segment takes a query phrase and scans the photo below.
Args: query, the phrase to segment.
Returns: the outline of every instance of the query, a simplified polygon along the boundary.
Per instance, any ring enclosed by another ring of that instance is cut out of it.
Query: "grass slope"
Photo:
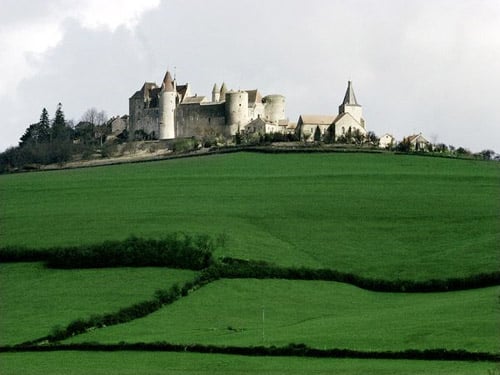
[[[499,204],[497,191],[500,174],[498,163],[396,155],[340,154],[301,154],[271,155],[240,153],[236,154],[97,168],[0,176],[0,218],[2,225],[0,245],[21,244],[32,246],[46,246],[100,242],[107,239],[122,239],[132,234],[148,237],[160,237],[163,233],[179,230],[212,234],[227,233],[230,244],[219,255],[266,260],[285,265],[301,265],[311,267],[328,267],[372,277],[421,279],[453,277],[497,270]]]
[[[93,314],[111,312],[140,301],[150,299],[157,289],[166,289],[176,282],[182,283],[194,277],[195,273],[191,271],[154,268],[123,268],[119,269],[59,270],[45,269],[41,263],[0,264],[0,345],[15,344],[45,336],[56,326],[64,327],[73,320],[88,317]]]
[[[192,295],[145,318],[118,326],[109,327],[71,338],[69,342],[85,342],[94,341],[103,343],[164,341],[183,344],[197,343],[221,345],[248,346],[268,345],[285,346],[290,343],[303,343],[315,348],[344,348],[371,351],[381,350],[428,349],[439,348],[499,352],[498,338],[500,333],[498,294],[500,287],[469,291],[427,294],[401,294],[368,292],[349,285],[331,282],[238,279],[217,281],[201,289]]]
[[[238,375],[257,374],[262,375],[295,374],[328,375],[332,374],[359,375],[371,374],[376,375],[406,374],[411,375],[485,375],[495,370],[495,363],[477,363],[437,361],[364,360],[346,359],[330,359],[275,357],[252,357],[187,353],[127,352],[104,353],[90,352],[53,352],[51,353],[0,353],[0,373],[4,375],[43,375],[47,374],[58,375],[85,375],[90,374],[101,375],[125,375],[188,374],[192,375],[227,374]]]

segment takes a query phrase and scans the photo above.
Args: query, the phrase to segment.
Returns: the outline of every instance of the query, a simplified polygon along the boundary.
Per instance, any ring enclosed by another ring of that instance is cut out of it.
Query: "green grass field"
[[[0,246],[23,245],[35,248],[96,243],[135,236],[156,238],[173,231],[228,236],[227,245],[215,255],[274,262],[279,265],[329,268],[375,278],[425,280],[467,276],[499,270],[500,163],[385,154],[267,154],[240,153],[167,161],[48,172],[0,175]],[[442,348],[499,353],[500,320],[499,287],[447,293],[419,294],[374,293],[336,282],[238,279],[219,280],[142,319],[76,336],[66,342],[96,341],[102,343],[152,341],[246,346],[303,343],[316,348],[347,348],[373,351]],[[73,320],[112,311],[151,298],[155,291],[192,278],[195,272],[156,268],[65,270],[46,269],[39,263],[0,264],[0,346],[45,337],[55,326],[63,327]],[[0,374],[154,374],[158,373],[310,374],[486,374],[498,364],[457,362],[390,360],[337,360],[327,359],[251,357],[178,353],[120,352],[114,353],[58,352],[0,354]]]
[[[0,374],[5,375],[86,375],[90,374],[101,375],[147,375],[174,374],[204,375],[217,374],[246,375],[250,374],[269,375],[287,374],[294,375],[329,375],[333,374],[354,375],[401,375],[426,375],[430,374],[449,375],[484,375],[495,374],[495,363],[432,361],[382,360],[332,359],[282,357],[249,357],[228,355],[187,353],[129,352],[110,353],[88,352],[53,352],[51,353],[30,353],[0,354]]]
[[[211,234],[226,233],[229,238],[228,246],[217,255],[265,260],[284,265],[327,267],[372,277],[421,279],[449,277],[496,271],[499,259],[497,250],[499,209],[498,186],[500,171],[498,163],[395,155],[345,154],[300,154],[272,155],[241,153],[236,154],[97,168],[0,176],[1,245],[22,244],[34,247],[98,242],[108,239],[122,239],[132,234],[148,237],[159,237],[164,233],[178,230]]]
[[[315,348],[345,348],[365,351],[445,348],[499,353],[500,322],[499,287],[449,293],[409,294],[378,293],[363,290],[349,285],[332,282],[243,279],[239,280],[221,280],[206,286],[187,298],[178,301],[147,317],[124,324],[105,328],[72,338],[67,342],[98,342],[102,343],[135,342],[154,342],[163,341],[182,344],[199,343],[217,345],[250,346],[268,345],[285,346],[291,343],[302,343]]]
[[[140,301],[152,299],[156,289],[167,289],[175,283],[182,283],[193,278],[196,273],[185,270],[173,270],[158,268],[137,268],[74,270],[61,270],[45,269],[41,263],[15,263],[13,264],[0,264],[0,345],[12,345],[46,336],[56,326],[63,327],[78,318],[87,318],[91,315],[112,312]]]

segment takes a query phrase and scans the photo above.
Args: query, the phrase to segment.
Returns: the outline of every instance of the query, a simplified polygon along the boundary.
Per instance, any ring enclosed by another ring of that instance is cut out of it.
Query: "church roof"
[[[300,117],[302,120],[302,124],[309,124],[324,125],[328,125],[332,124],[336,117],[337,116],[327,115],[300,115],[299,119]]]
[[[163,90],[167,92],[171,92],[175,91],[174,88],[173,80],[169,71],[167,69],[167,71],[163,80]]]
[[[348,81],[348,85],[344,99],[342,104],[345,105],[359,105],[356,99],[352,86],[352,82],[350,81]]]

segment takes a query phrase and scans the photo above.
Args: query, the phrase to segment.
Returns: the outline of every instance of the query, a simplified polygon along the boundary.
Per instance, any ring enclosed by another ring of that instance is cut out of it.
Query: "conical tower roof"
[[[174,92],[174,83],[171,75],[168,69],[163,80],[163,91],[170,92]]]
[[[226,99],[227,88],[225,83],[223,82],[220,89],[220,102],[224,102]]]
[[[348,81],[348,85],[347,89],[342,105],[359,105],[356,99],[352,86],[352,82],[350,81]]]
[[[213,87],[213,88],[212,92],[214,93],[218,93],[219,91],[219,89],[217,83],[215,83]]]

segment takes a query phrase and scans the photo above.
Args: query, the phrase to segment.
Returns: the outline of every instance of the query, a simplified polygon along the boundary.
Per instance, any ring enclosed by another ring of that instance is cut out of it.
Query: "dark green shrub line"
[[[213,268],[213,273],[217,270],[219,278],[246,278],[269,279],[314,280],[333,281],[347,283],[368,290],[380,292],[404,292],[408,293],[427,292],[442,292],[474,289],[500,285],[500,272],[485,273],[461,278],[453,278],[438,280],[435,279],[423,281],[401,280],[387,280],[366,278],[355,274],[341,272],[329,269],[286,268],[259,261],[249,261],[230,258],[223,258],[218,266]]]
[[[186,352],[212,354],[226,354],[252,356],[282,356],[328,358],[386,359],[403,360],[460,361],[479,361],[500,362],[500,355],[486,352],[472,352],[465,350],[431,349],[423,350],[385,351],[364,351],[345,349],[318,349],[310,348],[303,344],[292,344],[282,347],[271,346],[267,347],[263,346],[249,347],[205,345],[196,344],[188,345],[172,344],[163,342],[155,343],[132,343],[104,344],[92,343],[70,344],[31,345],[19,346],[0,346],[0,352],[39,352],[62,351],[99,351],[103,352],[130,351],[153,351],[176,352]]]
[[[152,300],[140,302],[130,306],[122,308],[116,312],[100,315],[94,315],[87,319],[79,319],[72,321],[69,325],[64,328],[56,328],[47,336],[19,344],[23,346],[39,345],[43,343],[49,343],[58,342],[74,336],[105,327],[129,322],[136,319],[144,317],[158,310],[163,307],[172,303],[206,285],[214,280],[212,273],[208,269],[201,272],[194,280],[186,282],[181,288],[176,284],[167,290],[157,290]]]
[[[213,262],[213,252],[219,244],[220,239],[216,240],[207,235],[190,235],[182,233],[172,233],[159,240],[130,237],[123,241],[107,241],[100,244],[53,248],[39,250],[29,249],[22,247],[8,247],[0,249],[0,262],[41,261],[46,261],[48,267],[65,269],[86,268],[121,267],[135,267],[156,266],[200,270],[210,266]]]

